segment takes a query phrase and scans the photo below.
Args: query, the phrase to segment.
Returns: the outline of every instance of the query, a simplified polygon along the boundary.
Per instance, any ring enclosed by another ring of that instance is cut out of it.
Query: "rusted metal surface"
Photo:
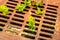
[[[45,10],[45,14],[44,12],[43,15],[38,15],[34,13],[36,11],[35,7],[36,8],[35,6],[26,7],[26,8],[23,12],[23,13],[17,11],[15,8],[18,3],[23,3],[23,0],[2,0],[0,3],[0,5],[6,5],[9,9],[9,15],[5,16],[2,15],[2,13],[0,13],[0,27],[1,25],[0,30],[0,40],[60,40],[60,30],[59,32],[60,28],[60,25],[59,27],[60,21],[60,1],[58,0],[44,0],[44,3],[42,7],[40,5],[39,7]],[[36,30],[32,30],[28,28],[27,20],[30,15],[34,17],[36,22],[35,24],[36,26]],[[20,30],[19,31],[15,30],[12,30],[7,27],[10,26],[20,28]],[[10,33],[5,32],[6,30],[10,30],[10,31],[18,33],[18,35],[17,35]],[[41,1],[39,0],[33,0],[36,1]],[[33,14],[30,14],[31,13]]]

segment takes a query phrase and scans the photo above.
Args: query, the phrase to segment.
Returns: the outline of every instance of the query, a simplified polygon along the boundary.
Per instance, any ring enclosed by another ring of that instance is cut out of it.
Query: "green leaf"
[[[35,29],[35,25],[34,27],[35,23],[35,20],[31,15],[28,19],[28,24],[30,29]]]
[[[25,9],[26,5],[27,4],[17,4],[16,9],[21,12]]]
[[[31,29],[34,30],[37,28],[34,26],[33,25]]]
[[[42,2],[36,2],[36,6],[40,5],[41,7],[43,4],[43,0],[40,1]]]
[[[43,0],[41,0],[40,4],[38,5],[42,6],[43,4]]]
[[[0,11],[4,12],[3,13],[3,15],[5,15],[9,14],[8,11],[8,7],[3,5],[0,6]]]
[[[31,0],[25,0],[24,2],[26,5],[27,6],[31,6]]]
[[[44,12],[44,10],[40,9],[42,8],[37,7],[37,11],[36,14],[43,14]]]
[[[32,0],[31,5],[35,5],[37,3],[33,1]]]

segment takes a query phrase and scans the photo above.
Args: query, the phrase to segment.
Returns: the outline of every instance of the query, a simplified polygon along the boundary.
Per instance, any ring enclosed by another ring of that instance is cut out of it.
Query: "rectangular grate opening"
[[[8,5],[6,6],[13,9],[16,7]]]
[[[13,10],[9,9],[10,12],[13,12]]]
[[[39,24],[37,23],[34,24],[37,26],[39,26]]]
[[[27,28],[29,28],[29,26],[27,25],[24,26]],[[38,30],[38,28],[37,28],[34,30]]]
[[[45,14],[46,16],[50,16],[56,18],[56,16],[54,15],[49,14]]]
[[[0,22],[5,22],[6,24],[7,20],[0,19]]]
[[[25,7],[28,9],[30,9],[30,7],[28,6]]]
[[[46,12],[53,14],[57,14],[57,12],[53,12],[53,11],[46,10]]]
[[[24,11],[28,12],[29,10],[28,9],[24,9]]]
[[[9,1],[18,3],[18,1],[16,0],[9,0]]]
[[[22,34],[22,36],[27,38],[34,39],[35,39],[35,37],[24,34]]]
[[[12,5],[16,6],[17,4],[9,2],[6,3]]]
[[[21,4],[24,4],[24,2],[21,2]]]
[[[37,39],[40,40],[45,40],[47,39],[39,38]]]
[[[58,6],[54,5],[52,5],[48,4],[48,6],[56,8],[58,8]]]
[[[26,13],[22,12],[16,11],[16,13],[24,15]]]
[[[53,8],[47,7],[47,9],[57,11],[57,9]]]
[[[52,24],[50,25],[55,25],[55,23],[46,21],[43,21],[43,23]]]
[[[39,18],[41,18],[41,16],[39,16],[32,14],[31,16]]]
[[[10,22],[11,24],[19,26],[22,26],[22,24],[19,24],[14,22]]]
[[[44,8],[44,6],[43,6],[39,6],[37,7]]]
[[[48,38],[52,38],[52,36],[50,35],[40,33],[40,36]]]
[[[0,27],[0,32],[3,31],[2,27],[1,29]]]
[[[40,22],[40,20],[39,19],[35,19],[35,21]]]
[[[10,18],[7,16],[0,15],[0,17],[8,19]]]
[[[4,27],[5,25],[6,24],[1,24],[0,22],[0,26]]]
[[[15,17],[24,18],[24,16],[18,15],[14,15]]]
[[[37,23],[35,23],[35,26],[39,26],[39,24]],[[28,24],[30,22],[25,22]]]
[[[35,13],[35,11],[30,11],[33,13]]]
[[[53,29],[55,28],[47,25],[42,25],[42,27],[49,28],[49,29]]]
[[[12,18],[12,20],[19,21],[20,22],[24,22],[24,20],[20,19]]]
[[[36,35],[36,32],[28,30],[25,29],[24,32]]]
[[[49,17],[44,17],[44,19],[51,20],[52,21],[56,21],[56,19],[48,18]]]
[[[41,29],[41,31],[46,32],[52,34],[55,32],[49,30]]]
[[[37,8],[32,8],[33,10],[37,10]]]

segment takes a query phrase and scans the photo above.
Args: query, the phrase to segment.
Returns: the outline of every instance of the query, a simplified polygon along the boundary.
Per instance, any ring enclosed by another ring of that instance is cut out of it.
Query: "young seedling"
[[[25,6],[31,6],[31,0],[25,0],[24,3],[25,4],[27,5]]]
[[[36,2],[36,6],[40,5],[41,7],[43,4],[43,0],[40,1],[42,2]]]
[[[42,14],[44,13],[44,10],[40,9],[42,8],[37,7],[37,11],[36,14],[39,14],[37,15]]]
[[[43,0],[41,0],[40,4],[38,5],[42,6],[43,4]]]
[[[16,9],[20,12],[21,12],[25,9],[26,5],[27,4],[17,4]]]
[[[35,20],[31,15],[28,19],[28,24],[30,29],[35,30],[36,29],[35,24]]]
[[[5,15],[9,14],[8,11],[8,7],[3,5],[0,6],[0,11],[2,11],[3,15]]]

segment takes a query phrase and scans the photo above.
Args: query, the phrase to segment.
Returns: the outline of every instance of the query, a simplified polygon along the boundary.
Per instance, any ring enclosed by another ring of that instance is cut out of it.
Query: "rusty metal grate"
[[[36,5],[33,6],[28,6],[24,10],[23,12],[19,12],[19,11],[17,11],[15,8],[18,3],[24,4],[24,0],[6,0],[4,1],[4,0],[2,0],[2,2],[0,3],[0,5],[6,5],[9,8],[9,14],[7,16],[4,16],[2,15],[2,12],[0,12],[0,36],[2,36],[0,38],[5,40],[60,40],[60,36],[59,35],[60,35],[60,33],[59,33],[60,31],[58,29],[60,29],[59,24],[60,24],[60,21],[59,21],[60,19],[59,18],[60,17],[60,11],[59,10],[60,8],[59,6],[60,6],[60,4],[59,1],[55,1],[55,0],[51,1],[49,0],[48,2],[47,0],[44,0],[44,3],[43,6],[37,6],[45,10],[45,13],[41,15],[38,15],[34,13],[36,12],[37,9],[36,9]],[[36,30],[31,30],[31,29],[30,30],[28,25],[27,19],[30,16],[30,12],[32,13],[31,16],[33,16],[35,18],[35,21],[36,21],[35,26],[36,26]],[[19,31],[18,30],[12,30],[12,29],[9,29],[9,26],[16,27],[16,28],[19,28]],[[10,31],[10,32],[17,33],[15,35],[11,33],[8,33],[4,31]],[[53,2],[56,2],[56,3],[53,3]],[[58,36],[59,36],[59,37]],[[57,38],[58,37],[58,38]]]

